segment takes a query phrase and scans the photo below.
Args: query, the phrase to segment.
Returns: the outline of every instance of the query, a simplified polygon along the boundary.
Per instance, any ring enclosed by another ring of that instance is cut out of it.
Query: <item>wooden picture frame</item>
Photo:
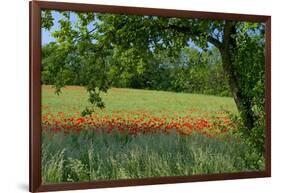
[[[163,9],[132,7],[87,4],[37,1],[29,1],[30,19],[30,113],[30,144],[29,148],[30,156],[30,163],[29,192],[70,190],[96,188],[115,187],[158,184],[177,183],[189,182],[236,179],[251,178],[271,177],[271,16],[222,13],[191,11]],[[265,86],[266,91],[265,110],[266,114],[265,151],[265,170],[256,172],[222,173],[216,174],[170,177],[162,177],[150,178],[123,180],[69,183],[46,185],[42,185],[41,176],[41,115],[41,76],[40,72],[41,54],[41,34],[40,13],[42,9],[61,10],[84,12],[88,12],[93,11],[105,13],[116,13],[140,15],[147,15],[196,18],[201,19],[226,20],[260,22],[264,22],[266,26],[265,39],[266,43],[265,60]]]

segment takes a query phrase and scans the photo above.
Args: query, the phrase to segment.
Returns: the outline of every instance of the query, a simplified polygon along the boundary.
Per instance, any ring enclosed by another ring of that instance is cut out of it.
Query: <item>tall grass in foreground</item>
[[[245,145],[234,141],[224,141],[195,134],[188,136],[182,136],[176,133],[172,133],[168,135],[159,133],[155,134],[135,136],[117,133],[98,133],[84,130],[80,134],[72,133],[68,134],[43,132],[42,157],[42,180],[44,184],[52,183],[89,181],[100,180],[128,179],[137,178],[144,178],[166,176],[176,176],[217,173],[236,172],[254,170],[256,169],[248,167],[244,158],[248,150]]]

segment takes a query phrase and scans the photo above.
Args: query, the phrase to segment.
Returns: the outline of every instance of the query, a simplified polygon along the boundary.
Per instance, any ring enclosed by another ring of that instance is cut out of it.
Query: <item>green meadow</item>
[[[199,114],[203,112],[209,112],[209,113],[221,111],[228,111],[232,113],[237,113],[237,109],[232,97],[223,97],[199,94],[179,93],[162,91],[120,88],[112,88],[106,93],[101,95],[107,107],[101,110],[97,108],[95,113],[100,114],[108,114],[119,111],[147,111],[156,115],[161,113],[168,114],[178,113],[183,115],[187,112]],[[69,114],[82,111],[86,106],[91,104],[88,101],[88,95],[84,87],[74,86],[70,86],[63,88],[61,94],[56,95],[52,86],[43,85],[42,98],[43,112],[49,112],[54,113],[63,112]]]
[[[58,126],[58,122],[53,125],[43,126],[42,161],[42,179],[44,184],[49,184],[67,182],[76,182],[102,180],[145,178],[168,176],[176,176],[206,174],[249,171],[257,170],[246,162],[245,157],[251,150],[237,139],[228,139],[205,136],[199,132],[193,132],[189,135],[182,135],[175,131],[168,134],[160,132],[145,134],[132,135],[128,133],[121,133],[116,130],[109,132],[96,132],[91,130],[91,126],[87,126],[88,129],[82,130],[78,133],[74,132],[65,133],[61,131],[51,132],[52,127]],[[113,117],[117,114],[125,119],[132,113],[139,112],[154,117],[163,117],[167,116],[176,117],[187,116],[195,118],[209,116],[209,119],[218,112],[225,116],[224,112],[237,113],[233,99],[229,97],[222,97],[194,94],[189,94],[159,91],[131,89],[113,88],[103,95],[106,106],[103,110],[96,110],[93,115]],[[43,115],[50,114],[55,117],[59,113],[63,113],[64,118],[71,117],[80,118],[79,114],[88,103],[87,98],[87,93],[83,87],[71,86],[64,88],[59,96],[54,93],[54,89],[50,86],[42,86],[42,97]],[[130,120],[125,120],[128,125]],[[85,119],[92,117],[88,115]]]

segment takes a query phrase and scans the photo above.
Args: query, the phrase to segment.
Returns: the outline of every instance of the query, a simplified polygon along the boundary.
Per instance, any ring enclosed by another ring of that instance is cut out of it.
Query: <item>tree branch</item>
[[[203,31],[201,31],[197,29],[198,30],[191,30],[191,28],[187,27],[182,27],[175,25],[169,25],[163,28],[166,29],[172,29],[178,32],[190,35],[191,36],[196,37],[200,35],[201,34],[206,33]],[[211,43],[218,48],[221,49],[222,45],[222,44],[219,40],[215,38],[210,35],[207,36],[207,40],[210,44]]]
[[[221,49],[222,45],[222,43],[217,39],[209,35],[207,38],[208,42],[210,42],[211,43],[219,49]]]
[[[81,40],[81,38],[82,38],[84,34],[80,34],[80,35],[76,37],[73,41],[74,42]],[[89,35],[95,31],[98,27],[97,25],[95,28],[94,28],[88,32],[87,31],[87,35]]]

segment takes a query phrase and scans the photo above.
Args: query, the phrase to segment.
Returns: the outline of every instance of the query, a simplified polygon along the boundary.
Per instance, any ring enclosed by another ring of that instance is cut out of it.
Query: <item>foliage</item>
[[[241,116],[230,114],[229,116],[232,122],[236,125],[237,125],[238,130],[234,131],[233,132],[234,136],[238,136],[237,137],[242,139],[243,143],[249,148],[252,150],[248,152],[245,155],[245,162],[248,167],[259,168],[263,168],[264,166],[264,151],[265,147],[264,146],[265,136],[264,132],[265,124],[264,116],[258,121],[255,124],[250,133],[247,128],[243,125],[243,122]]]
[[[132,64],[131,68],[126,68],[120,72],[116,67],[111,65],[108,67],[109,73],[108,73],[112,81],[111,86],[117,87],[159,90],[181,92],[207,94],[222,96],[231,96],[230,91],[228,86],[226,77],[224,75],[218,50],[215,48],[201,52],[195,48],[187,48],[187,47],[182,50],[181,56],[177,60],[172,63],[169,60],[164,54],[159,56],[165,63],[160,64],[152,60],[148,61],[143,67],[135,68]],[[54,43],[49,43],[51,44],[44,45],[42,49],[43,56],[42,83],[49,85],[54,85],[60,88],[59,85],[80,85],[87,86],[87,82],[89,77],[84,66],[79,66],[73,67],[66,58],[61,56],[61,54],[69,55],[69,52],[63,52],[58,49],[58,45]],[[99,107],[98,105],[101,101],[96,92],[90,94],[90,100]],[[61,69],[56,71],[54,68],[60,66],[55,63],[64,63],[64,66],[60,65]],[[80,57],[75,55],[76,58],[72,57],[71,62]],[[124,59],[123,63],[127,63]],[[59,75],[55,73],[59,71]],[[88,92],[92,92],[90,88]]]
[[[214,47],[208,49],[208,51],[204,51],[200,52],[194,48],[185,48],[184,50],[186,59],[181,59],[184,60],[180,64],[178,68],[173,72],[171,76],[176,77],[172,81],[173,91],[182,92],[195,93],[216,95],[221,96],[231,96],[230,90],[228,85],[226,76],[224,74],[222,67],[219,50]]]
[[[264,63],[265,59],[264,54],[265,43],[264,38],[264,25],[246,25],[242,22],[239,26],[239,30],[242,32],[235,36],[237,46],[233,53],[233,57],[235,61],[235,68],[239,69],[239,83],[241,86],[241,93],[246,99],[242,105],[244,110],[240,112],[241,118],[234,118],[236,119],[240,119],[245,121],[245,113],[252,114],[252,125],[251,129],[244,127],[246,126],[240,123],[240,134],[244,139],[245,143],[251,147],[253,151],[251,155],[249,155],[250,159],[255,161],[256,166],[260,164],[265,151],[265,68]]]

